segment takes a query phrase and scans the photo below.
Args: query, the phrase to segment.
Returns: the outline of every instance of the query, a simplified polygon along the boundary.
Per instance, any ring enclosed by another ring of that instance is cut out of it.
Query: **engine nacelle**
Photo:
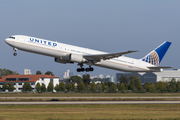
[[[73,63],[75,62],[71,62],[71,61],[59,58],[55,58],[55,60],[54,58],[55,62],[66,64],[67,63]]]
[[[84,56],[80,54],[76,54],[72,53],[69,55],[69,61],[80,63],[87,61],[86,60],[86,59],[82,57]]]

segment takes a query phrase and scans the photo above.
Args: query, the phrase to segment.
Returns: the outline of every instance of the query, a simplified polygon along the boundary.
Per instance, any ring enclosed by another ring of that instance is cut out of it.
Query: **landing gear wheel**
[[[79,68],[78,67],[77,72],[81,72],[81,69]]]
[[[18,54],[16,53],[12,54],[15,56]]]
[[[95,69],[93,68],[89,67],[91,68],[86,68],[86,72],[93,71]]]
[[[90,70],[90,68],[86,68],[86,72],[89,72]]]
[[[79,68],[78,67],[77,72],[84,72],[85,69],[83,68]]]
[[[93,68],[88,68],[91,70],[89,71],[93,71],[95,69]]]
[[[85,72],[93,71],[95,69],[90,66],[92,65],[89,65],[89,68],[83,68],[83,63],[79,63],[77,64],[81,67],[79,68],[77,68],[77,72],[82,72],[87,71]]]

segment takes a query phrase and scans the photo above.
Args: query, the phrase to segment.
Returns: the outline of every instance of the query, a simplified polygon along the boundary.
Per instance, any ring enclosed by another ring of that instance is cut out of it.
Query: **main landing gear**
[[[89,68],[79,68],[78,67],[77,72],[82,72],[87,71],[85,72],[93,71],[95,69],[91,67]]]
[[[83,68],[83,64],[81,63],[77,65],[80,65],[81,68],[77,68],[77,72],[82,72],[87,71],[85,72],[93,71],[95,69],[90,66],[88,67],[90,68]]]
[[[13,48],[14,52],[13,55],[16,56],[17,55],[16,51],[19,50],[17,48]]]

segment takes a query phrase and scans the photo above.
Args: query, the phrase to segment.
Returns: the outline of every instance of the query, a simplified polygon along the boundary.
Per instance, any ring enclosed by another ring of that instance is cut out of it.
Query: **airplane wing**
[[[156,66],[152,67],[146,67],[152,70],[160,71],[161,69],[165,69],[174,68],[170,66]]]
[[[108,54],[104,54],[90,55],[84,55],[83,57],[88,60],[100,61],[101,59],[106,60],[114,58],[119,57],[125,54],[128,54],[134,52],[138,52],[136,51],[129,51],[125,52],[118,53]]]

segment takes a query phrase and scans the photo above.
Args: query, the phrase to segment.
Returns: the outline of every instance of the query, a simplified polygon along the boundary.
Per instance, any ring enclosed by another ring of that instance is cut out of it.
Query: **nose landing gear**
[[[14,56],[18,55],[16,54],[18,53],[13,53]]]
[[[16,56],[17,55],[16,51],[19,50],[17,48],[13,48],[14,52],[13,55]]]

